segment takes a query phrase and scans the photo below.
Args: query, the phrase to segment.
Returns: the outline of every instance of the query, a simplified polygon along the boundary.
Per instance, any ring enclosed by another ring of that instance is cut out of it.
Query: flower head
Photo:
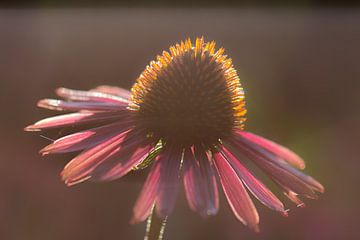
[[[228,202],[237,219],[254,230],[258,229],[259,217],[249,192],[266,206],[283,214],[287,213],[281,201],[244,165],[244,161],[251,160],[271,178],[293,202],[300,206],[304,206],[300,197],[317,198],[316,192],[323,192],[324,188],[319,182],[298,170],[305,167],[304,161],[290,150],[271,141],[244,130],[244,124],[246,111],[243,90],[238,76],[230,59],[225,55],[223,49],[215,50],[215,42],[204,43],[203,38],[197,38],[194,46],[190,39],[170,47],[170,53],[165,51],[147,66],[130,91],[115,87],[101,86],[89,91],[79,91],[61,88],[57,90],[57,94],[66,100],[57,100],[47,99],[39,101],[38,106],[54,110],[75,112],[44,119],[26,128],[27,132],[85,124],[93,124],[97,126],[59,138],[39,152],[46,154],[83,151],[66,165],[61,175],[66,184],[71,185],[87,180],[92,181],[107,181],[119,178],[131,171],[153,165],[134,208],[133,222],[143,221],[149,216],[154,205],[159,217],[164,218],[172,212],[176,199],[180,182],[184,184],[185,192],[190,208],[203,216],[213,215],[217,213],[219,204],[217,175]]]

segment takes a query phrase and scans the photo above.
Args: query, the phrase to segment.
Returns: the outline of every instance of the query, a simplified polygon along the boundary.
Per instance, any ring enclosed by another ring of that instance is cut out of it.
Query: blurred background
[[[135,173],[120,180],[109,183],[86,183],[69,188],[62,183],[58,173],[73,155],[56,155],[44,158],[36,152],[50,142],[36,134],[22,132],[25,126],[55,113],[35,107],[38,99],[55,97],[54,89],[61,86],[78,89],[91,89],[98,85],[113,85],[129,89],[150,60],[173,44],[188,37],[204,36],[206,41],[215,40],[219,46],[224,46],[239,72],[246,93],[248,110],[247,130],[277,141],[299,153],[307,162],[306,173],[312,175],[325,185],[326,191],[317,201],[306,200],[307,208],[297,208],[283,196],[279,195],[290,210],[289,217],[285,218],[256,202],[261,219],[260,234],[253,233],[236,220],[222,195],[219,215],[204,220],[188,208],[183,192],[179,196],[174,214],[169,219],[164,238],[177,240],[220,239],[360,239],[358,228],[359,194],[360,83],[360,9],[331,1],[324,7],[317,1],[295,1],[285,8],[280,4],[269,8],[256,4],[234,5],[223,0],[220,7],[211,1],[212,8],[204,8],[202,3],[196,8],[189,8],[190,1],[183,2],[180,8],[160,8],[170,4],[164,1],[154,1],[152,5],[142,1],[131,4],[127,7],[108,7],[114,3],[110,1],[102,8],[94,8],[82,3],[73,8],[63,8],[63,2],[40,1],[12,3],[4,1],[0,14],[0,106],[2,110],[0,121],[1,130],[0,147],[0,240],[53,240],[143,239],[146,224],[129,225],[133,205],[141,188],[146,173]],[[43,133],[49,138],[56,138],[57,132]]]

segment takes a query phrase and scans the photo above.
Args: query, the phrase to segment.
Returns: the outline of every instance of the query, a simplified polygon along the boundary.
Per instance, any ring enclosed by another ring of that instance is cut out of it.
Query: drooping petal
[[[43,99],[38,102],[36,106],[52,110],[61,111],[79,111],[83,110],[92,111],[124,111],[126,108],[128,104],[123,102],[123,106],[117,103],[107,102],[70,102],[61,100],[51,99]]]
[[[100,92],[90,91],[85,91],[75,90],[64,88],[58,88],[56,91],[57,95],[66,99],[77,101],[84,101],[103,102],[107,102],[116,103],[122,105],[125,103],[129,103],[129,101],[125,98],[113,95]]]
[[[157,157],[140,194],[136,202],[133,210],[134,214],[131,223],[137,223],[143,221],[149,216],[155,203],[156,206],[156,213],[161,218],[165,218],[169,214],[170,214],[174,206],[178,190],[179,173],[182,151],[181,149],[172,148],[168,145],[166,149]]]
[[[76,112],[78,113],[73,113],[61,115],[44,119],[37,122],[36,123],[25,128],[26,131],[40,131],[45,129],[62,127],[76,125],[91,123],[95,123],[100,121],[109,120],[114,120],[123,118],[127,114],[125,111],[124,113],[120,112],[115,113],[111,112]]]
[[[226,147],[230,147],[232,152],[238,155],[239,151],[245,155],[252,160],[270,176],[274,181],[288,187],[290,189],[298,194],[304,195],[310,198],[316,198],[317,196],[313,190],[314,190],[313,186],[308,184],[308,179],[299,177],[299,176],[293,174],[294,171],[290,171],[282,165],[277,164],[272,161],[264,156],[260,154],[253,149],[246,145],[242,142],[238,141],[232,141],[232,143]],[[294,167],[290,169],[295,170]],[[230,146],[233,145],[233,147]]]
[[[56,140],[51,144],[40,150],[40,153],[44,155],[48,154],[72,152],[81,150],[93,147],[110,137],[129,129],[132,126],[133,122],[125,119],[123,121],[105,125],[100,127],[90,129],[72,134],[68,135]]]
[[[259,217],[257,211],[244,186],[241,180],[228,162],[220,152],[213,153],[216,168],[220,178],[220,181],[227,199],[230,206],[237,219],[245,225],[249,226],[252,230],[258,231]]]
[[[179,187],[179,174],[180,166],[182,155],[182,149],[176,146],[168,146],[160,156],[158,160],[160,164],[160,180],[157,198],[156,201],[156,212],[159,217],[163,219],[171,213],[174,207],[176,200]]]
[[[281,189],[282,187],[283,192],[288,198],[289,199],[294,203],[295,203],[297,207],[305,207],[305,203],[299,198],[297,193],[294,192],[287,187],[278,182],[277,183],[280,187]]]
[[[132,131],[131,130],[118,134],[112,137],[90,149],[83,152],[76,157],[67,164],[61,174],[63,179],[67,185],[72,185],[90,178],[93,171],[97,166],[111,157],[115,156],[122,148],[121,144],[128,136]]]
[[[123,176],[133,169],[133,167],[137,165],[148,155],[152,148],[152,146],[148,143],[141,143],[139,140],[139,143],[136,143],[127,147],[125,147],[116,154],[102,163],[92,171],[90,181],[111,181],[119,178]]]
[[[155,200],[157,196],[159,187],[161,170],[160,161],[155,161],[153,166],[147,177],[147,178],[140,194],[134,206],[133,211],[133,216],[131,222],[133,224],[141,222],[147,219],[147,218],[150,214],[155,203]]]
[[[184,176],[183,180],[184,182],[185,192],[190,208],[194,211],[198,212],[202,215],[205,215],[205,202],[202,185],[203,185],[203,181],[200,170],[199,162],[194,156],[190,148],[186,149],[185,148],[183,166],[184,164]]]
[[[208,156],[204,150],[204,149],[199,147],[195,147],[194,149],[194,153],[195,157],[199,161],[200,165],[200,169],[204,180],[204,184],[206,207],[206,213],[209,215],[214,215],[218,212],[219,206],[219,196],[218,191],[215,174],[214,171],[214,167],[213,163],[209,160]]]
[[[186,196],[191,209],[194,211],[198,212],[204,217],[211,215],[215,215],[218,210],[218,192],[216,184],[216,180],[212,168],[204,150],[196,148],[194,151],[196,153],[196,157],[191,149],[186,149],[184,153],[184,184]]]
[[[258,145],[263,148],[271,152],[276,155],[280,158],[286,161],[294,166],[298,168],[303,169],[305,168],[305,164],[304,160],[295,153],[287,148],[267,139],[249,132],[247,132],[240,130],[236,130],[236,134],[241,137],[246,139],[251,142]]]
[[[293,167],[288,164],[280,159],[275,155],[270,153],[265,149],[262,148],[262,147],[252,143],[252,142],[245,139],[241,139],[243,140],[238,142],[241,142],[254,151],[258,154],[262,156],[276,165],[288,172],[299,178],[307,184],[312,187],[312,189],[322,193],[323,191],[324,193],[324,187],[316,180],[310,176],[307,175]]]
[[[246,167],[241,164],[241,163],[227,148],[223,147],[222,152],[224,153],[225,157],[241,179],[252,194],[261,202],[268,207],[274,210],[282,212],[283,214],[287,214],[282,203],[266,186],[249,172]]]
[[[98,92],[99,92],[107,94],[113,95],[127,99],[129,99],[131,95],[131,93],[129,90],[113,86],[102,85],[95,88],[96,89],[92,89],[89,91]]]
[[[297,207],[303,207],[301,208],[305,207],[305,203],[300,199],[299,198],[297,194],[291,191],[287,191],[289,192],[285,192],[285,194],[292,202],[296,204]]]

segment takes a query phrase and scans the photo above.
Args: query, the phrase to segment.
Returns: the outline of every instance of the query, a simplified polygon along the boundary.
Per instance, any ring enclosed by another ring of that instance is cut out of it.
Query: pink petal
[[[314,193],[312,185],[308,184],[310,177],[305,175],[308,178],[302,178],[294,174],[295,169],[291,168],[291,169],[284,167],[285,164],[279,165],[280,161],[276,164],[266,157],[248,146],[249,145],[244,145],[244,142],[236,141],[232,141],[232,145],[235,146],[231,148],[233,153],[238,154],[237,151],[239,151],[246,155],[246,156],[252,160],[268,174],[271,176],[274,181],[288,187],[293,191],[299,194],[302,194],[308,197],[312,198],[316,198],[316,194]],[[231,147],[230,145],[227,147]]]
[[[132,122],[124,120],[123,121],[110,124],[96,128],[94,128],[80,132],[65,136],[55,141],[51,144],[47,146],[40,151],[43,155],[55,153],[59,153],[72,152],[81,150],[93,147],[110,137],[120,133],[128,129],[132,126]]]
[[[288,149],[274,142],[252,133],[243,131],[241,130],[237,130],[236,133],[237,135],[242,137],[254,143],[271,152],[276,155],[280,158],[286,161],[294,166],[298,168],[303,169],[305,168],[305,164],[304,160],[295,153]]]
[[[255,207],[253,203],[245,189],[242,182],[234,170],[228,162],[220,152],[218,152],[213,154],[214,159],[216,168],[220,178],[220,181],[227,199],[230,206],[237,219],[254,230],[258,231],[259,216]]]
[[[291,191],[287,191],[289,192],[285,192],[285,194],[292,202],[296,204],[297,208],[298,207],[304,208],[306,206],[304,202],[303,201],[299,199],[297,194]]]
[[[56,91],[57,95],[58,95],[66,99],[78,101],[84,101],[103,102],[107,102],[116,103],[122,105],[125,103],[130,103],[127,99],[113,95],[108,94],[100,92],[75,90],[64,88],[58,88]]]
[[[119,178],[123,176],[133,169],[137,165],[143,161],[147,156],[151,150],[152,146],[148,144],[147,145],[140,141],[137,143],[135,143],[127,147],[125,147],[116,154],[99,165],[94,170],[91,174],[90,180],[95,181],[111,181]]]
[[[205,199],[207,203],[206,204],[206,213],[209,215],[214,215],[218,212],[219,206],[219,200],[218,191],[215,174],[213,169],[214,165],[212,163],[209,159],[206,153],[203,149],[199,147],[194,149],[195,158],[199,160],[200,166],[201,171],[206,185],[208,186],[204,187],[204,188],[206,195]]]
[[[94,169],[100,164],[107,159],[119,152],[121,148],[119,145],[124,141],[131,130],[118,134],[112,137],[92,148],[82,153],[69,162],[65,167],[61,174],[63,179],[67,185],[72,185],[82,181],[87,180]]]
[[[83,110],[92,111],[124,111],[126,108],[128,104],[124,103],[123,105],[111,103],[112,102],[69,102],[61,100],[49,99],[43,99],[38,102],[36,106],[52,110],[63,111],[79,111]]]
[[[62,127],[75,125],[89,123],[94,123],[105,120],[114,120],[122,118],[129,113],[125,113],[127,112],[122,113],[118,112],[119,113],[107,112],[79,112],[77,113],[73,113],[61,115],[44,119],[37,122],[36,123],[25,128],[26,131],[39,131],[44,129]]]
[[[92,89],[89,91],[98,92],[99,92],[107,94],[113,95],[127,99],[129,99],[131,95],[131,92],[125,89],[113,86],[102,85],[95,88],[96,89]]]
[[[298,199],[298,194],[292,191],[287,187],[279,183],[277,183],[283,190],[284,194],[294,203],[298,206],[296,207],[305,207],[305,203],[299,198]]]
[[[147,218],[150,214],[154,205],[156,197],[158,193],[159,186],[160,180],[160,172],[161,170],[160,161],[155,161],[155,162],[150,172],[139,196],[137,200],[133,209],[133,217],[131,221],[131,223],[138,223],[143,221],[147,219]]]
[[[284,207],[282,203],[264,184],[252,175],[230,151],[223,146],[222,150],[226,158],[230,164],[244,183],[249,190],[258,200],[271,209],[285,213]]]
[[[200,213],[204,217],[208,215],[213,215],[217,213],[218,207],[218,193],[216,184],[216,180],[209,161],[204,150],[201,149],[200,151],[196,150],[197,157],[195,158],[194,154],[190,149],[186,149],[184,155],[184,183],[186,196],[191,209]]]
[[[159,217],[163,219],[171,213],[174,207],[176,201],[179,185],[179,172],[182,154],[182,149],[177,147],[168,145],[164,152],[160,156],[158,160],[160,164],[160,180],[157,198],[156,201],[156,212]]]
[[[184,168],[184,176],[183,180],[184,182],[185,192],[189,205],[192,210],[200,213],[201,215],[206,216],[205,205],[205,195],[202,187],[204,183],[201,173],[200,169],[199,162],[194,156],[190,149],[186,149],[184,155],[184,162],[183,160]]]
[[[277,156],[270,153],[265,149],[245,139],[243,139],[239,142],[241,142],[254,151],[258,154],[262,156],[269,161],[270,161],[281,168],[299,178],[307,184],[314,190],[318,191],[319,192],[324,192],[324,188],[318,181],[311,177],[296,169],[289,165],[285,162],[278,158]]]

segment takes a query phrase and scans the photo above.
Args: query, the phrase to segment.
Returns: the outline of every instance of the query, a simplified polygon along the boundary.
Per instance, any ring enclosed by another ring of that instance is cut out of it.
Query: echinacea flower
[[[55,92],[65,100],[44,99],[38,102],[38,106],[59,111],[72,112],[42,120],[26,128],[27,131],[38,131],[53,128],[62,128],[75,125],[94,124],[92,128],[61,137],[40,151],[43,155],[48,154],[83,151],[66,165],[61,175],[67,186],[86,181],[108,181],[117,179],[132,171],[152,166],[138,199],[135,204],[132,222],[137,223],[147,219],[154,208],[159,218],[166,218],[173,210],[181,180],[190,208],[203,216],[213,215],[217,213],[219,206],[218,187],[219,183],[236,218],[253,230],[258,231],[259,216],[251,198],[249,192],[262,203],[272,209],[286,215],[283,203],[246,167],[246,162],[251,161],[267,174],[294,203],[304,205],[300,197],[317,198],[317,192],[323,192],[324,188],[319,182],[298,170],[305,167],[304,161],[290,150],[271,141],[244,130],[244,122],[246,113],[244,95],[239,78],[230,58],[224,55],[224,49],[215,50],[215,42],[204,43],[203,38],[197,38],[194,46],[190,39],[170,47],[170,53],[165,51],[147,66],[130,91],[115,87],[101,86],[89,91],[80,91],[61,88]]]

